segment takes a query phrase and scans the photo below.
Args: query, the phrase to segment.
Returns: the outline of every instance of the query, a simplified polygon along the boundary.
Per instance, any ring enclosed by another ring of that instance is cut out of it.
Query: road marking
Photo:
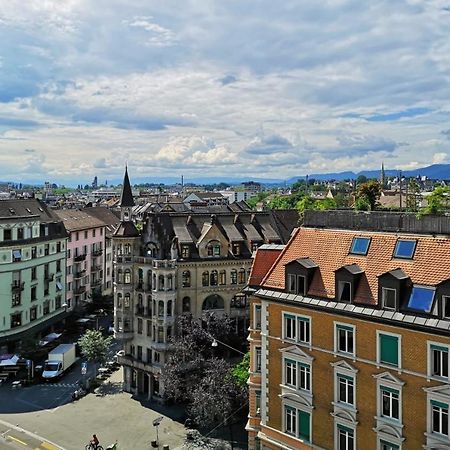
[[[7,435],[7,438],[11,439],[25,446],[28,446],[28,444],[10,435]]]
[[[45,449],[48,450],[58,450],[58,448],[51,444],[47,442],[42,442],[40,446]]]

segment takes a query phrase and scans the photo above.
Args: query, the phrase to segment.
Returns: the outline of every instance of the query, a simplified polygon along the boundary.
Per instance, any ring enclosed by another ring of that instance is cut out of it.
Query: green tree
[[[235,366],[234,367],[231,372],[236,384],[239,386],[245,387],[247,383],[249,375],[250,359],[250,354],[248,351],[243,357],[242,361]]]
[[[356,180],[356,184],[359,185],[367,183],[368,181],[367,177],[363,175],[359,175]]]
[[[356,205],[358,200],[364,200],[368,204],[371,211],[375,210],[377,202],[380,197],[381,193],[381,187],[378,181],[371,180],[365,183],[360,184],[357,189],[356,194],[356,200],[355,207],[357,210]],[[360,202],[359,204],[361,205],[364,203]]]
[[[112,337],[104,337],[100,331],[96,330],[88,330],[79,338],[78,343],[80,345],[82,356],[90,362],[94,363],[95,368],[99,364],[104,363],[106,360],[108,351],[110,346],[112,342]]]
[[[419,203],[419,198],[420,188],[415,178],[411,178],[408,184],[408,192],[406,200],[407,208],[408,211],[416,212],[418,211]]]
[[[436,187],[430,195],[426,197],[427,201],[427,207],[423,210],[422,214],[442,214],[450,208],[450,187],[446,186],[440,186]]]

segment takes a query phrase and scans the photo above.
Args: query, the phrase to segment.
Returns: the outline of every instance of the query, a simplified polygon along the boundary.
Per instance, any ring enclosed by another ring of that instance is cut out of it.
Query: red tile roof
[[[249,286],[260,286],[263,279],[278,257],[281,254],[282,250],[281,248],[277,249],[267,249],[259,248],[256,253],[255,259],[254,259],[249,279]]]
[[[350,264],[357,264],[364,272],[361,277],[355,296],[355,303],[377,304],[378,276],[391,270],[400,268],[410,277],[413,284],[436,285],[445,280],[450,279],[450,238],[419,235],[388,233],[382,233],[342,230],[307,228],[299,228],[261,284],[266,288],[284,289],[285,283],[285,264],[303,257],[308,257],[315,261],[319,266],[315,271],[308,293],[311,297],[335,298],[335,270]],[[392,257],[397,238],[417,239],[416,251],[412,260],[396,258]],[[367,256],[348,255],[354,235],[372,237]]]

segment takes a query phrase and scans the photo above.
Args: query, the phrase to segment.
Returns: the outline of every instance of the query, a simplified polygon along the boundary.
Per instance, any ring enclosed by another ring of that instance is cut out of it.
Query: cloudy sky
[[[97,174],[100,181],[119,179],[128,160],[131,177],[160,177],[184,174],[186,178],[202,176],[238,176],[282,179],[297,175],[334,171],[378,168],[383,160],[387,167],[409,169],[450,160],[450,0],[324,0],[320,1],[212,0],[0,0],[0,180],[65,182],[74,184],[91,180]]]

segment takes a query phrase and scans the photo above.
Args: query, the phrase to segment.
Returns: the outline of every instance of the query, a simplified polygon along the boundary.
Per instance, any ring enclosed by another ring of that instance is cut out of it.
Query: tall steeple
[[[134,206],[134,202],[132,194],[132,191],[128,175],[127,167],[126,165],[125,171],[122,190],[119,207],[120,206],[121,208],[126,207],[132,207]]]
[[[385,189],[386,185],[385,171],[384,166],[384,162],[382,162],[380,176],[380,184],[382,189]]]

